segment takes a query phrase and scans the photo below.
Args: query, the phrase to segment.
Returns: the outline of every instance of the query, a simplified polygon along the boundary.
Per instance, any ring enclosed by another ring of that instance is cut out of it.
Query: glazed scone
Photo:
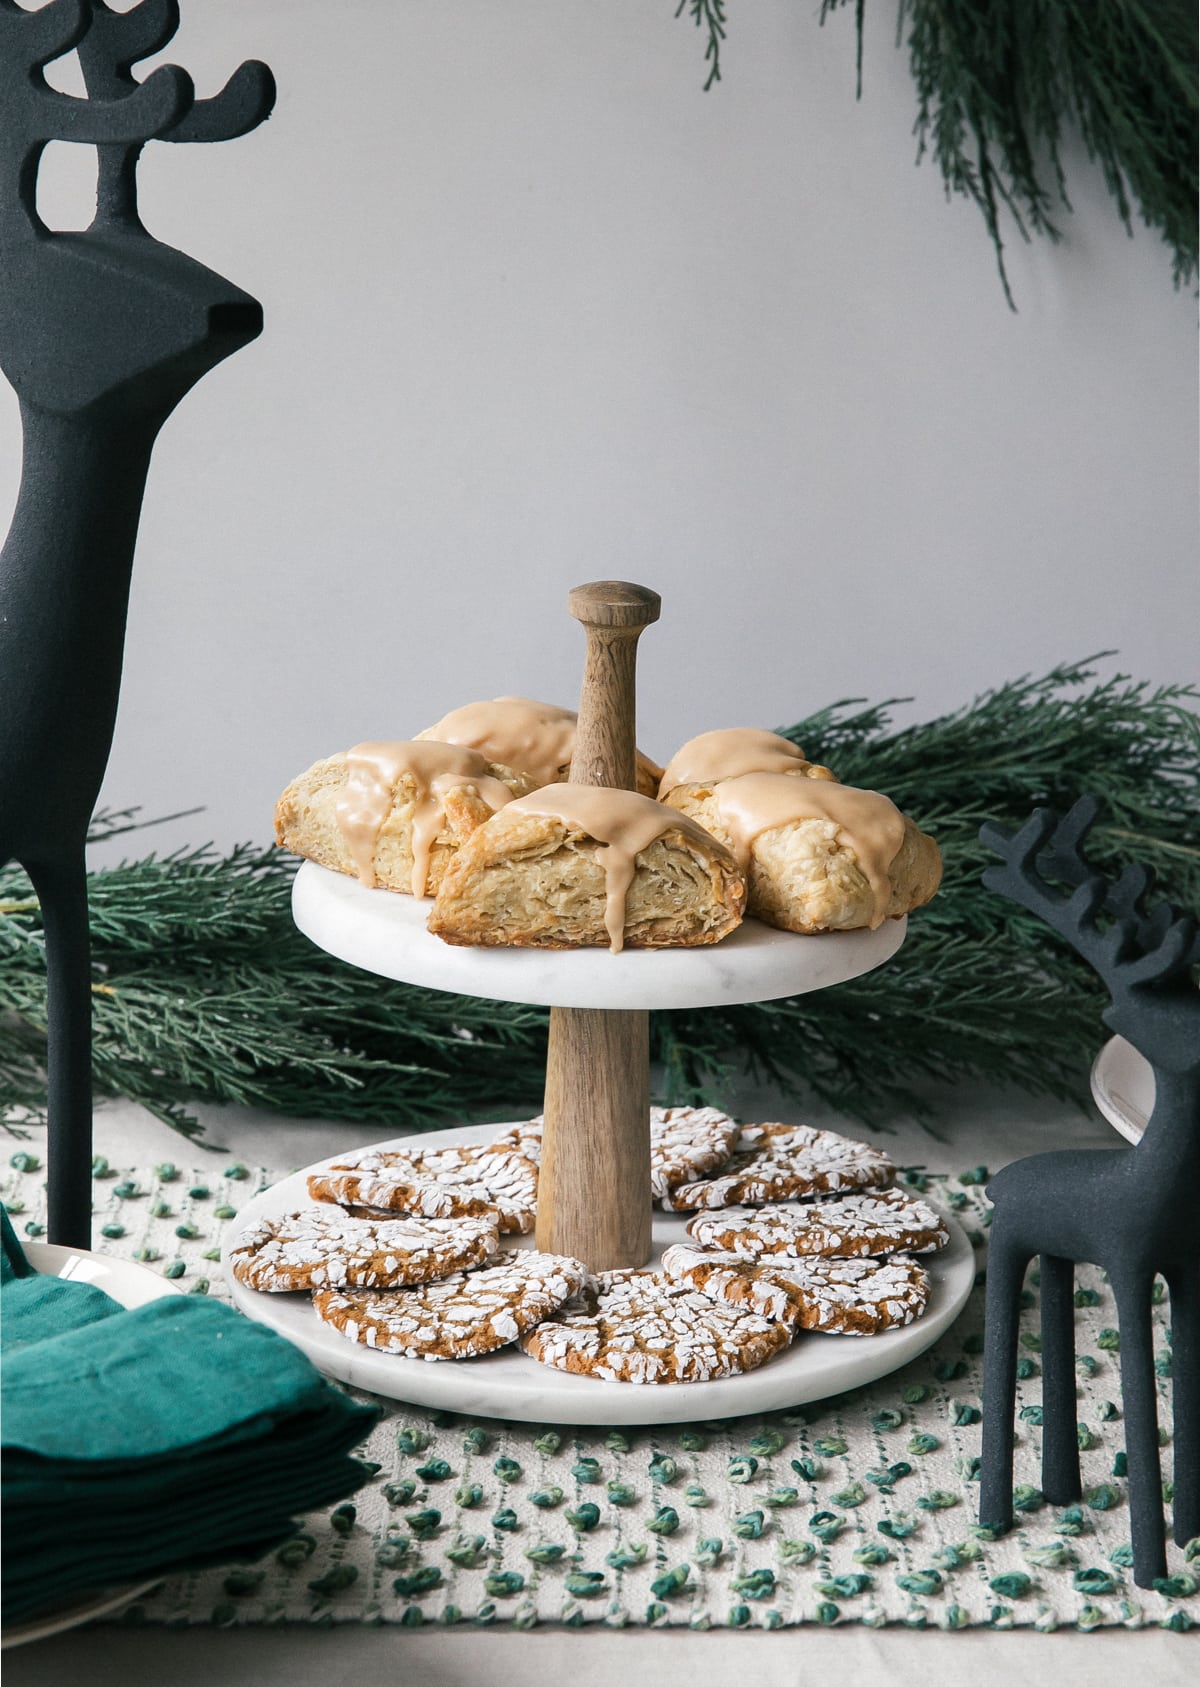
[[[536,787],[568,781],[575,744],[577,713],[560,707],[524,698],[505,697],[468,704],[454,710],[417,735],[419,740],[435,739],[477,750],[493,761],[526,774]],[[636,751],[637,790],[648,797],[655,797],[663,770],[640,750]]]
[[[692,820],[637,793],[594,786],[562,784],[545,787],[504,807],[465,841],[444,876],[428,923],[429,930],[452,944],[562,948],[607,945],[611,948],[685,946],[715,943],[739,925],[745,904],[745,883],[728,851]]]
[[[274,811],[277,843],[323,866],[358,878],[366,885],[422,896],[434,893],[459,844],[509,800],[533,790],[532,780],[463,747],[430,742],[395,741],[365,743],[317,762],[285,789]]]
[[[771,772],[830,781],[836,777],[828,767],[808,761],[799,747],[780,734],[757,728],[730,728],[706,732],[687,741],[670,760],[660,779],[658,798],[663,802],[678,786],[699,783],[707,784],[752,773]]]
[[[748,913],[772,926],[801,933],[878,927],[885,919],[903,916],[928,901],[941,883],[941,860],[936,844],[883,795],[824,780],[777,773],[755,773],[723,781],[681,784],[667,794],[665,803],[689,815],[728,846],[748,880]]]

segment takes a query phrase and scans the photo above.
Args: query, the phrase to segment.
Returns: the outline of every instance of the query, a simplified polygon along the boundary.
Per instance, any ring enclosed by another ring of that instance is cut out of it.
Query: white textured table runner
[[[1012,1628],[1191,1627],[1200,1577],[1200,1543],[1169,1551],[1170,1575],[1156,1590],[1137,1589],[1131,1581],[1115,1306],[1098,1272],[1084,1268],[1077,1281],[1079,1412],[1085,1499],[1079,1507],[1052,1508],[1037,1490],[1040,1396],[1035,1283],[1027,1287],[1018,1406],[1018,1527],[998,1541],[975,1525],[980,1430],[981,1296],[977,1290],[957,1326],[906,1370],[848,1396],[754,1419],[643,1430],[528,1427],[439,1415],[392,1404],[362,1453],[379,1469],[352,1502],[308,1517],[298,1537],[260,1564],[173,1578],[125,1614],[126,1624],[361,1623],[776,1628],[805,1623]],[[216,1259],[222,1229],[264,1179],[222,1159],[192,1172],[104,1167],[94,1184],[97,1246],[148,1263],[194,1293],[224,1294]],[[40,1234],[44,1174],[36,1153],[15,1150],[2,1189],[19,1233]],[[983,1245],[987,1212],[976,1170],[929,1185]],[[1159,1312],[1154,1344],[1165,1393],[1170,1344]]]

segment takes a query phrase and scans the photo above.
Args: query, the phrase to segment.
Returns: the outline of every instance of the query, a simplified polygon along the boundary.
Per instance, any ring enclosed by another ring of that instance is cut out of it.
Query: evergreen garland
[[[1056,207],[1070,208],[1060,150],[1066,126],[1078,129],[1089,157],[1098,162],[1125,228],[1132,233],[1132,203],[1172,250],[1175,285],[1194,279],[1197,271],[1197,19],[1193,0],[897,0],[897,43],[905,41],[918,98],[917,158],[932,154],[941,169],[947,192],[971,198],[982,214],[994,248],[1006,299],[1014,306],[1004,263],[999,207],[1006,207],[1023,239],[1037,232],[1057,241]],[[724,0],[679,0],[706,35],[707,89],[720,79],[720,47],[727,31]],[[857,30],[858,91],[861,97],[865,0],[821,0],[820,21],[853,3]]]
[[[1155,867],[1172,901],[1200,908],[1200,690],[1096,677],[1085,662],[999,687],[960,711],[894,730],[887,704],[837,703],[786,730],[813,759],[829,763],[844,782],[881,788],[937,838],[946,864],[943,888],[914,918],[906,944],[885,968],[827,991],[769,1003],[653,1014],[652,1041],[668,1100],[719,1099],[721,1079],[740,1067],[875,1123],[898,1107],[921,1108],[914,1081],[984,1079],[1067,1097],[1085,1094],[1087,1067],[1104,1037],[1102,989],[1088,967],[1036,918],[983,890],[979,876],[988,858],[975,836],[983,819],[1016,825],[1040,801],[1063,809],[1082,791],[1096,792],[1106,807],[1088,852],[1101,870],[1139,859]],[[244,846],[224,856],[205,846],[91,873],[95,1085],[98,1095],[129,1097],[187,1136],[200,1133],[189,1102],[235,1102],[404,1130],[467,1115],[510,1117],[539,1109],[544,1077],[545,1009],[456,997],[377,979],[327,956],[298,933],[290,919],[291,856]],[[44,1114],[46,1006],[41,916],[25,875],[13,864],[0,870],[0,1115],[12,1130]],[[97,836],[137,828],[132,813],[100,817]]]

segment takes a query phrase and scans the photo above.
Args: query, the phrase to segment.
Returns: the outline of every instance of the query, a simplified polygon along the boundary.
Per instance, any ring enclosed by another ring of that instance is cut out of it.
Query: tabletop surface
[[[846,1626],[738,1633],[604,1629],[535,1631],[382,1629],[346,1625],[330,1630],[296,1627],[182,1630],[101,1628],[77,1631],[5,1655],[6,1687],[47,1687],[86,1675],[91,1687],[134,1687],[170,1678],[175,1687],[308,1686],[338,1687],[392,1673],[402,1660],[406,1677],[437,1687],[488,1681],[492,1686],[554,1678],[567,1671],[581,1684],[624,1683],[631,1669],[654,1672],[657,1687],[721,1678],[748,1667],[761,1687],[843,1679],[896,1686],[971,1674],[981,1687],[1011,1681],[1018,1670],[1061,1687],[1101,1687],[1136,1669],[1163,1687],[1191,1679],[1197,1653],[1189,1635],[1108,1629],[1097,1633],[976,1630],[955,1634]],[[929,1128],[904,1118],[880,1142],[895,1160],[939,1170],[980,1163],[993,1169],[1026,1153],[1053,1147],[1114,1147],[1121,1141],[1095,1111],[1000,1092],[959,1090],[933,1095]],[[262,1165],[281,1175],[313,1160],[381,1138],[381,1127],[281,1119],[251,1109],[204,1108],[207,1139],[248,1164]],[[178,1157],[185,1144],[139,1108],[119,1101],[103,1105],[96,1114],[96,1151],[128,1165]],[[864,1135],[862,1126],[830,1112],[784,1101],[773,1091],[741,1087],[724,1097],[728,1109],[741,1117],[812,1123]]]

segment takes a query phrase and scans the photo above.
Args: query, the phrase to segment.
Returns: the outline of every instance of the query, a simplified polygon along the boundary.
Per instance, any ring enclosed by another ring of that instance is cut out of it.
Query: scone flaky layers
[[[617,875],[616,851],[580,823],[518,804],[501,810],[467,839],[442,881],[429,922],[429,930],[452,944],[568,948],[583,946],[642,947],[688,946],[715,943],[739,925],[745,904],[745,883],[725,848],[693,823],[675,827],[669,810],[633,793],[605,791],[604,795],[660,812],[661,833],[632,856],[630,878]],[[547,787],[527,800],[530,804],[558,800],[551,793],[578,792],[581,787]]]

